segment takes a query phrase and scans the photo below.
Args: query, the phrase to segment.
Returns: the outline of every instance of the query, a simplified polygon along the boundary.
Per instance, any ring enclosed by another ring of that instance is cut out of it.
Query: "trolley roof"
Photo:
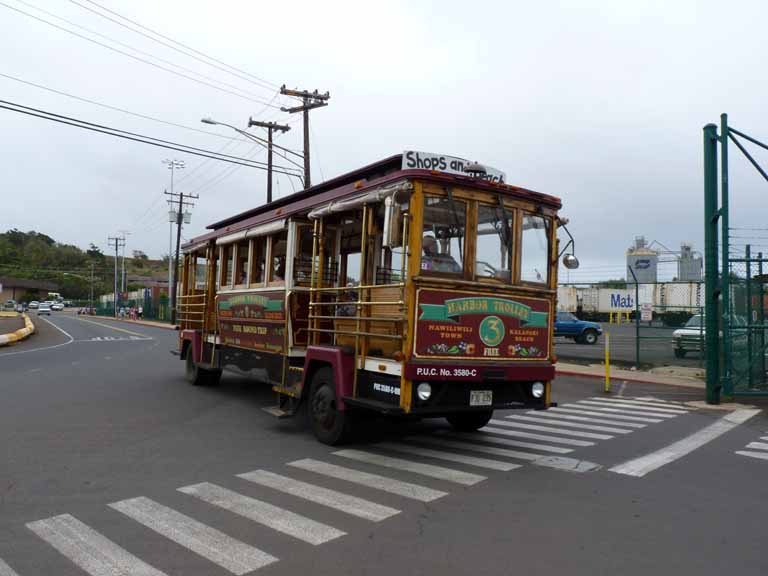
[[[353,171],[341,175],[311,187],[253,208],[207,226],[211,231],[192,239],[181,247],[188,250],[217,237],[232,234],[262,224],[286,218],[332,201],[359,194],[377,187],[405,179],[415,179],[443,184],[463,185],[498,194],[502,194],[558,209],[562,206],[560,198],[519,187],[487,181],[471,175],[458,175],[436,170],[416,169],[402,169],[403,154],[396,154]]]

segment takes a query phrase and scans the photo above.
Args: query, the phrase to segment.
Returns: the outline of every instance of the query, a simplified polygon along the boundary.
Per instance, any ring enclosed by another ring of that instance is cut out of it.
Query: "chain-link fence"
[[[170,307],[168,298],[162,294],[158,299],[146,298],[119,300],[117,309],[119,316],[123,316],[127,318],[150,320],[164,322],[170,322]],[[98,302],[95,308],[96,315],[113,317],[115,313],[114,301],[108,301]]]

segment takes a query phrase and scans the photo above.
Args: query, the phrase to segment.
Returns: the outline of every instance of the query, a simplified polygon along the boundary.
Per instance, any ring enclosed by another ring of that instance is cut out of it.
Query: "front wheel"
[[[592,330],[586,330],[582,336],[582,339],[585,344],[592,345],[596,344],[598,340],[598,335],[596,331]]]
[[[488,411],[459,413],[446,416],[447,420],[454,429],[464,432],[471,432],[476,431],[486,426],[493,416],[493,410],[486,410]]]
[[[341,444],[349,437],[351,430],[351,418],[349,413],[338,409],[335,383],[332,368],[322,368],[315,373],[312,379],[309,407],[309,414],[313,431],[317,439],[324,444],[333,445]]]

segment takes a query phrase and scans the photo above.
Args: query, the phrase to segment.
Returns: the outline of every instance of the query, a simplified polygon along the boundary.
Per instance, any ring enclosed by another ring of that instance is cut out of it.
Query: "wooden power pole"
[[[303,114],[304,148],[304,184],[305,188],[311,187],[310,166],[309,124],[309,117],[308,112],[312,109],[327,106],[330,96],[329,91],[322,95],[316,90],[313,92],[287,89],[284,84],[280,90],[280,94],[301,98],[303,102],[301,106],[289,108],[282,107],[281,110],[292,114],[302,112]]]
[[[287,125],[282,125],[272,122],[255,121],[253,118],[249,118],[248,126],[250,127],[254,126],[266,128],[268,132],[268,174],[267,197],[267,203],[271,203],[273,196],[272,192],[273,178],[272,174],[273,162],[273,131],[287,132],[291,127]],[[305,175],[306,173],[306,164],[305,166]]]

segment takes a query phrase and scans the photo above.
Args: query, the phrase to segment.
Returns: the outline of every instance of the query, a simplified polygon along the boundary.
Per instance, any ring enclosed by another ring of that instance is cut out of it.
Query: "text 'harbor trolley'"
[[[232,366],[274,386],[279,404],[268,410],[277,416],[291,416],[306,402],[315,435],[323,442],[335,445],[349,435],[356,414],[367,411],[394,416],[446,417],[454,428],[468,432],[485,426],[496,408],[548,408],[554,372],[553,333],[558,261],[559,198],[504,184],[504,173],[456,158],[408,151],[211,225],[210,232],[185,244],[178,309],[180,357],[185,361],[187,378],[194,384],[217,383],[224,367]],[[578,265],[574,256],[567,255],[565,265]]]

